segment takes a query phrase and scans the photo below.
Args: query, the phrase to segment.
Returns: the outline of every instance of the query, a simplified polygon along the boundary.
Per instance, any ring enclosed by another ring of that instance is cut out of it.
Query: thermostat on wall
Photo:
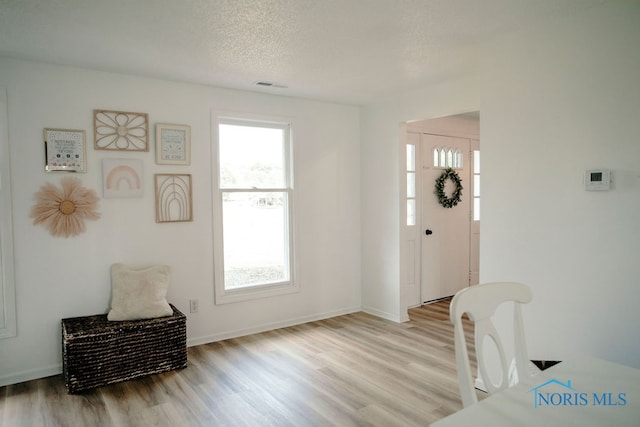
[[[597,169],[593,170],[587,170],[585,173],[585,190],[590,191],[606,191],[610,190],[611,186],[611,177],[612,179],[611,171],[607,169]]]

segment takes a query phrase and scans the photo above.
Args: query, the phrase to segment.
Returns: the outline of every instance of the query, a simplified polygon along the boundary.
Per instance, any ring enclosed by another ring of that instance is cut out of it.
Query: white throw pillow
[[[112,295],[111,309],[106,318],[111,321],[146,319],[171,315],[173,311],[167,302],[166,298],[169,282],[170,267],[166,265],[160,265],[138,270],[134,270],[120,263],[111,265]]]

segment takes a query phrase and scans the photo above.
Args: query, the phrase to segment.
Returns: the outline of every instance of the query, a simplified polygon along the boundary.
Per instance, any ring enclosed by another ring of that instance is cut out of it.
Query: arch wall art
[[[155,174],[156,223],[171,222],[180,222],[193,221],[192,206],[192,195],[191,174]]]
[[[130,159],[103,159],[103,194],[105,198],[128,197],[143,197],[143,181],[142,177],[143,169],[143,164],[142,160]]]

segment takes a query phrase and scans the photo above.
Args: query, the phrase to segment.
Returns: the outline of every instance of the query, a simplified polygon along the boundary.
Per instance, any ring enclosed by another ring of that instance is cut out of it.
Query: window
[[[452,148],[443,147],[445,148],[435,148],[433,152],[433,163],[434,167],[445,168],[462,169],[463,165],[462,157],[462,153],[457,148],[454,152]]]
[[[473,150],[473,164],[474,162],[473,171],[473,221],[480,221],[480,150]]]
[[[407,207],[407,213],[406,226],[412,226],[416,225],[416,146],[413,144],[407,144],[406,147],[406,169],[407,181],[406,185]]]
[[[290,124],[234,119],[218,119],[217,158],[217,186],[214,190],[217,209],[214,210],[215,252],[216,303],[224,303],[264,296],[291,292],[297,290],[293,284],[292,225],[292,170],[290,158]]]
[[[6,90],[0,88],[0,338],[16,336],[15,290],[13,268],[13,250],[11,194],[8,135],[7,104]]]

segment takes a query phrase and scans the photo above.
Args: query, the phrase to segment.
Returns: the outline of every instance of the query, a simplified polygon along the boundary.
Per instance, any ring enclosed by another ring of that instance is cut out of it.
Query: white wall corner
[[[408,320],[408,316],[400,314],[386,312],[373,307],[367,306],[363,306],[362,311],[368,314],[398,323],[402,323]],[[405,320],[405,316],[407,317]]]

